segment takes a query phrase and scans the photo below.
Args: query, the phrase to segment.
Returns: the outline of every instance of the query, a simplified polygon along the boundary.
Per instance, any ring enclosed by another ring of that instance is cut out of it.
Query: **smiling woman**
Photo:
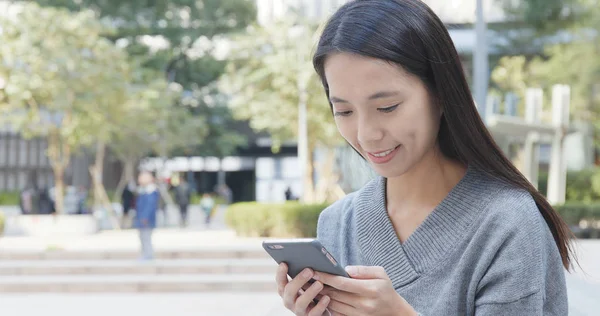
[[[567,315],[567,303],[564,270],[571,267],[572,255],[567,226],[544,198],[509,161],[494,142],[477,112],[455,48],[444,25],[428,6],[417,0],[358,0],[349,2],[336,12],[323,30],[313,61],[316,70],[322,81],[338,130],[352,148],[366,160],[380,176],[322,212],[318,224],[318,239],[342,265],[346,266],[350,279],[309,270],[288,282],[286,265],[282,263],[277,276],[279,292],[288,308],[298,315],[320,315],[327,310],[338,315]],[[311,278],[317,280],[309,287],[304,286]]]
[[[329,89],[329,97],[339,131],[352,147],[372,163],[376,172],[385,177],[390,178],[403,174],[410,166],[423,159],[436,142],[442,112],[440,106],[431,102],[428,90],[419,78],[407,72],[397,65],[377,59],[354,54],[336,53],[330,56],[324,69]]]

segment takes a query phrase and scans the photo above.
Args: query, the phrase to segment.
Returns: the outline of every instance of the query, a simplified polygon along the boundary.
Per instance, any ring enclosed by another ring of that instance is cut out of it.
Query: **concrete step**
[[[0,293],[121,293],[184,292],[272,292],[276,291],[275,274],[200,274],[198,275],[98,275],[92,276],[84,275],[20,276],[0,276]]]
[[[161,259],[148,262],[143,262],[132,260],[29,260],[25,261],[17,260],[10,260],[0,261],[0,276],[15,276],[66,275],[179,275],[186,274],[190,275],[201,274],[274,274],[278,265],[271,259],[179,259],[169,260]]]
[[[96,250],[92,251],[4,251],[0,252],[0,261],[3,260],[98,260],[115,259],[119,260],[136,259],[140,256],[139,251],[127,250]],[[158,251],[155,254],[156,259],[261,259],[270,258],[266,252],[261,248],[251,247],[253,248],[216,248],[196,249],[192,250],[186,249],[180,250]]]

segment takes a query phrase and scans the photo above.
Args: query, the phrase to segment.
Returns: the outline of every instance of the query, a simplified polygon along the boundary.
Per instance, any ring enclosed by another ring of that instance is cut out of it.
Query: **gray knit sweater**
[[[426,316],[467,315],[568,315],[567,296],[564,271],[559,253],[549,229],[529,193],[493,179],[470,166],[465,176],[447,196],[403,244],[399,241],[386,211],[385,200],[385,179],[380,177],[373,180],[359,191],[349,195],[323,211],[319,218],[317,239],[344,265],[368,265],[384,267],[397,292],[403,297],[421,314]]]

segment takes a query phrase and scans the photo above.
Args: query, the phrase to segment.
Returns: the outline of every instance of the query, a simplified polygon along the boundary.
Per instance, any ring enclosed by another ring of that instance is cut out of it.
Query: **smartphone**
[[[317,239],[283,239],[281,240],[269,240],[263,242],[263,247],[270,256],[279,264],[285,262],[288,266],[288,274],[292,279],[305,269],[309,268],[313,270],[338,276],[349,277],[345,270]]]

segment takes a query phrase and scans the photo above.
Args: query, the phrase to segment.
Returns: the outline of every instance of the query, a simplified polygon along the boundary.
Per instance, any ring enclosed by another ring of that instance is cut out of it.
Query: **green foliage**
[[[193,102],[185,102],[191,98],[187,97],[179,103],[192,109],[187,114],[197,116],[197,123],[202,123],[202,132],[194,135],[183,135],[174,139],[185,143],[169,145],[168,152],[175,150],[172,154],[190,154],[225,156],[230,154],[247,140],[229,127],[233,124],[233,119],[227,108],[205,103],[206,99],[220,93],[209,87],[224,73],[226,63],[216,54],[216,50],[224,35],[242,30],[256,19],[256,6],[254,0],[192,0],[126,1],[110,0],[106,1],[88,0],[37,0],[41,5],[66,8],[76,12],[92,9],[104,23],[114,26],[112,32],[105,32],[105,37],[124,47],[128,54],[146,71],[154,74],[154,78],[166,78],[168,73],[174,75],[172,79],[186,91],[192,91]],[[200,145],[202,138],[206,136],[207,144]],[[183,138],[189,136],[193,139]],[[160,148],[156,153],[162,152]]]
[[[63,9],[39,7],[36,3],[22,2],[10,5],[12,14],[0,15],[0,55],[4,61],[0,64],[0,77],[3,81],[0,87],[0,124],[8,125],[17,130],[25,137],[44,137],[48,139],[47,155],[54,172],[57,191],[56,207],[58,212],[62,212],[63,175],[73,153],[98,141],[106,141],[113,130],[113,122],[123,115],[123,104],[126,99],[126,87],[130,77],[130,69],[126,53],[101,35],[108,30],[89,10],[73,13]]]
[[[20,131],[25,137],[45,136],[56,132],[58,142],[73,149],[92,144],[103,131],[103,124],[108,119],[119,117],[119,106],[125,98],[125,84],[129,70],[126,54],[101,36],[104,28],[91,11],[84,11],[74,14],[65,10],[42,8],[28,2],[19,8],[14,16],[0,16],[0,43],[0,54],[4,60],[0,67],[0,77],[6,78],[4,87],[0,87],[0,102],[3,106],[1,112],[4,121]]]
[[[569,203],[591,203],[600,202],[600,168],[593,168],[580,171],[570,171],[567,173],[566,196],[566,201]],[[541,193],[546,194],[547,190],[548,175],[545,171],[539,174],[538,183],[538,188]]]
[[[276,147],[283,142],[295,138],[298,130],[298,109],[303,86],[307,99],[309,143],[313,148],[316,144],[334,145],[341,141],[331,115],[331,111],[320,81],[311,64],[311,53],[316,43],[316,27],[306,24],[296,23],[291,19],[267,28],[253,26],[242,36],[234,38],[235,45],[231,54],[231,61],[221,82],[221,87],[232,95],[230,106],[236,118],[250,121],[251,127],[257,131],[267,131],[272,137]]]
[[[202,198],[202,194],[196,193],[192,193],[190,200],[190,205],[200,204],[200,202]],[[225,205],[226,203],[225,199],[220,196],[214,195],[213,194],[213,199],[215,203],[215,205]],[[171,195],[174,200],[175,196],[173,192]]]
[[[507,15],[517,21],[521,21],[523,25],[532,27],[540,34],[553,33],[557,31],[571,26],[586,15],[583,4],[586,0],[524,0],[519,1],[507,0],[498,0],[502,3]]]
[[[9,206],[19,205],[19,192],[15,191],[16,192],[0,192],[0,205],[11,205]]]
[[[573,202],[569,202],[562,205],[553,206],[554,208],[561,216],[565,222],[570,225],[578,226],[582,220],[595,221],[600,221],[600,202],[593,203]]]
[[[600,202],[592,203],[587,203],[569,202],[562,205],[554,206],[554,208],[571,228],[576,237],[581,238],[600,238]]]
[[[502,77],[506,63],[494,70],[493,81],[500,89],[507,88],[516,89],[516,93],[523,95],[522,86],[545,88],[548,96],[552,84],[568,84],[571,88],[571,112],[574,119],[592,123],[596,130],[595,144],[598,151],[600,148],[600,61],[597,57],[600,53],[599,37],[600,31],[600,7],[596,0],[526,0],[522,1],[500,0],[505,2],[509,18],[518,22],[515,26],[520,32],[510,31],[518,37],[508,45],[512,52],[531,52],[531,46],[541,43],[544,47],[541,56],[534,58],[527,58],[525,63],[520,62],[526,58],[522,56],[513,57],[510,63],[514,66],[509,75]]]
[[[207,120],[205,141],[193,147],[189,146],[174,154],[174,155],[185,156],[195,153],[200,153],[204,156],[224,157],[233,154],[240,147],[247,143],[247,137],[235,130],[236,122],[230,110],[227,106],[225,97],[216,89],[212,87],[207,87],[195,92],[193,96],[182,99],[183,104],[189,106],[194,116],[204,117]]]
[[[4,231],[5,225],[5,217],[4,213],[0,212],[0,235],[2,235]]]
[[[226,219],[226,223],[232,228],[241,236],[266,237],[316,237],[316,232],[318,217],[322,210],[329,206],[325,204],[313,205],[301,204],[297,202],[288,202],[280,204],[266,204],[254,202],[232,204],[227,210]]]

